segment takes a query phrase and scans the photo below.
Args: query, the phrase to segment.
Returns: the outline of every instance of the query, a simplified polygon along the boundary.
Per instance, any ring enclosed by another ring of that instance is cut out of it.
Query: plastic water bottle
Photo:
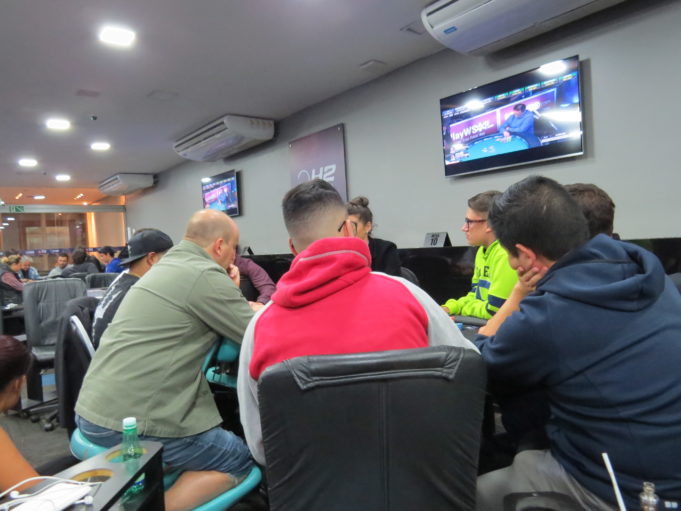
[[[123,434],[121,450],[122,460],[126,466],[126,470],[131,474],[135,473],[139,468],[139,463],[138,459],[142,456],[143,450],[140,444],[137,432],[137,423],[135,417],[128,417],[123,419]],[[125,493],[124,497],[131,497],[141,492],[144,488],[144,475],[143,473]]]
[[[655,492],[655,487],[653,483],[649,482],[643,482],[643,491],[639,495],[640,511],[658,511],[659,507],[659,499]]]

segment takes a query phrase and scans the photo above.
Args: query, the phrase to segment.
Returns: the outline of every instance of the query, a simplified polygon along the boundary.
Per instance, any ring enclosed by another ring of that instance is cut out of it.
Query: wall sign
[[[331,183],[339,193],[344,201],[347,201],[346,163],[345,158],[344,135],[344,125],[340,124],[289,142],[291,187],[310,180],[319,178]]]

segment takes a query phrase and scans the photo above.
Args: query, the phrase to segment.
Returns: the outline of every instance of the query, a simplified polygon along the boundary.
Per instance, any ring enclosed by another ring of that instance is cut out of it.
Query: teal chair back
[[[236,373],[232,369],[233,365],[238,361],[241,345],[229,339],[224,338],[218,340],[212,348],[204,360],[202,371],[205,375],[208,382],[214,384],[229,388],[236,389]]]

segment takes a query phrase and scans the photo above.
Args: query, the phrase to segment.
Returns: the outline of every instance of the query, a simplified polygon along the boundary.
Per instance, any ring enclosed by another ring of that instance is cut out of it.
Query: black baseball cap
[[[170,237],[161,231],[156,229],[146,229],[133,235],[128,242],[129,257],[119,262],[119,264],[125,266],[143,257],[152,252],[158,253],[166,251],[173,247],[173,243]]]

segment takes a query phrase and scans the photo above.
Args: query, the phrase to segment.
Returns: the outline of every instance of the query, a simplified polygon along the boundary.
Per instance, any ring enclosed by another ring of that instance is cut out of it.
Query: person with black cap
[[[102,335],[110,323],[128,290],[173,246],[173,242],[168,235],[157,229],[141,229],[128,241],[128,257],[120,261],[120,265],[124,267],[129,266],[128,270],[120,274],[110,285],[98,305],[93,320],[92,335],[94,347],[98,347]]]

